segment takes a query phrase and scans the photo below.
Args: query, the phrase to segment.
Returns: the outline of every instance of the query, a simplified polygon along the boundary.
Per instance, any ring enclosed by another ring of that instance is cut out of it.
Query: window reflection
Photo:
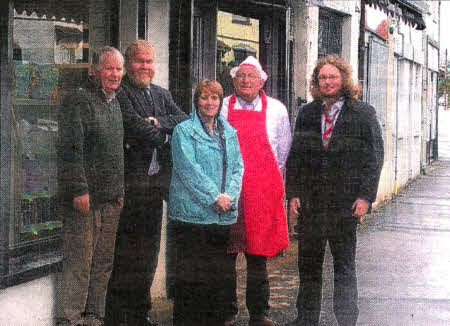
[[[217,39],[217,79],[223,87],[225,97],[234,92],[230,75],[230,70],[234,67],[239,65],[247,56],[252,55],[259,59],[259,20],[233,14],[222,11],[218,11]]]
[[[89,29],[85,22],[66,19],[47,18],[44,13],[38,16],[35,12],[31,14],[14,12],[13,25],[13,51],[12,88],[13,108],[11,116],[11,197],[10,245],[14,246],[22,243],[55,235],[62,226],[61,218],[57,215],[56,144],[58,128],[57,115],[60,108],[60,101],[66,93],[79,86],[87,77],[89,50]]]

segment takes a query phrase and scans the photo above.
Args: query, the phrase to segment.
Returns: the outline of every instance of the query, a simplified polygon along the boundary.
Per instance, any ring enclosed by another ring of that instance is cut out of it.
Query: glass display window
[[[12,48],[11,91],[12,103],[11,118],[10,211],[9,243],[11,248],[42,239],[58,236],[63,224],[62,216],[58,216],[56,152],[56,143],[58,131],[58,123],[57,118],[59,110],[65,110],[60,104],[65,95],[82,85],[88,76],[89,56],[94,48],[111,44],[111,19],[115,1],[95,0],[81,2],[66,0],[59,6],[52,2],[16,1],[12,19]]]

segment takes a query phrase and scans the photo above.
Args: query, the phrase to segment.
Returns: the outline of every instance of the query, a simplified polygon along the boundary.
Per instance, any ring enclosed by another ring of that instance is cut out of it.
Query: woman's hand
[[[217,199],[215,205],[216,206],[218,211],[220,212],[224,212],[228,211],[231,207],[231,199],[228,195],[224,194],[220,194]]]

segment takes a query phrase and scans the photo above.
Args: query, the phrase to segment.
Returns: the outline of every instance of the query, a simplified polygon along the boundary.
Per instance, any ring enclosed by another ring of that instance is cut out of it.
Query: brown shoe
[[[251,318],[249,322],[249,326],[277,326],[277,324],[266,316],[263,316],[259,317]]]

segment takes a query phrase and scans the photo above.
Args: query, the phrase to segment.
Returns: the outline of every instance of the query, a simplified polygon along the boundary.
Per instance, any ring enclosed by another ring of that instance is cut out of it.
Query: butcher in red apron
[[[266,95],[262,88],[267,77],[260,64],[254,57],[250,56],[237,67],[231,70],[235,94],[225,98],[221,112],[228,120],[232,126],[236,129],[244,165],[243,183],[239,205],[238,222],[231,227],[229,252],[236,257],[239,252],[245,253],[247,264],[247,277],[246,302],[250,317],[249,326],[272,326],[276,324],[268,318],[270,292],[266,264],[267,259],[274,256],[289,245],[286,213],[284,207],[284,186],[282,176],[291,143],[291,134],[288,114],[285,106],[279,101]],[[226,325],[234,325],[237,308],[237,299],[235,290],[229,321]]]

